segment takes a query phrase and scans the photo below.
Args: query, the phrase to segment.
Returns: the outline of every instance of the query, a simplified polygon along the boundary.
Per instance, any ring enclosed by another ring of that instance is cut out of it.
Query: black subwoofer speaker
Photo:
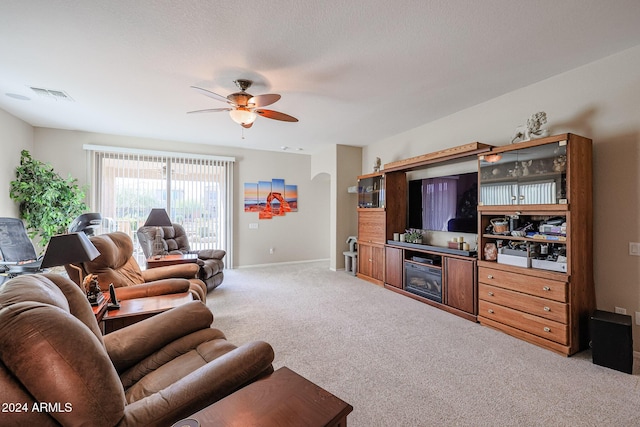
[[[630,374],[632,373],[633,361],[632,324],[631,316],[597,310],[593,314],[590,319],[590,331],[593,363]]]

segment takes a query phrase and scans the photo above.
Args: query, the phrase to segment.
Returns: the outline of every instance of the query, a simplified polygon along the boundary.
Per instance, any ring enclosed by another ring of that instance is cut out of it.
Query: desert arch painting
[[[298,192],[297,185],[286,185],[284,179],[273,179],[270,181],[260,181],[256,183],[244,183],[244,212],[258,212],[260,219],[271,219],[275,216],[283,216],[290,212],[297,212],[298,208]]]

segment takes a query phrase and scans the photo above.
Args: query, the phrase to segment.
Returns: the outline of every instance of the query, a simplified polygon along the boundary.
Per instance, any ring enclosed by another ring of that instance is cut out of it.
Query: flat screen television
[[[477,217],[478,177],[477,172],[472,172],[445,176],[412,180],[408,181],[408,227],[431,231],[442,231],[472,233],[477,233]]]

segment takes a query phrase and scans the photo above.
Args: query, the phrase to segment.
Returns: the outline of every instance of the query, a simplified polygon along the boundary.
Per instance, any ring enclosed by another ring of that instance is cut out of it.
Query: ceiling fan
[[[188,112],[188,114],[194,113],[217,112],[228,111],[233,121],[239,124],[244,128],[250,128],[258,116],[276,120],[291,122],[298,122],[298,118],[277,111],[260,108],[277,102],[281,97],[279,94],[267,94],[254,96],[246,92],[253,82],[245,79],[237,79],[234,82],[240,91],[231,94],[225,97],[200,87],[190,86],[200,93],[211,98],[230,104],[230,107],[198,110]]]

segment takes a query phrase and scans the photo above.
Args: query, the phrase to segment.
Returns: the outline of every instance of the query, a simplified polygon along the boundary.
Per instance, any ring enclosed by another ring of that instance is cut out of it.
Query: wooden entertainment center
[[[588,317],[595,309],[592,256],[592,143],[590,139],[571,134],[562,134],[500,147],[494,147],[476,142],[384,165],[383,171],[358,177],[359,196],[358,219],[358,276],[396,292],[567,356],[586,348],[588,344]],[[478,156],[478,239],[477,252],[448,247],[440,247],[394,240],[394,233],[404,233],[408,219],[407,173],[460,160],[469,160]]]

